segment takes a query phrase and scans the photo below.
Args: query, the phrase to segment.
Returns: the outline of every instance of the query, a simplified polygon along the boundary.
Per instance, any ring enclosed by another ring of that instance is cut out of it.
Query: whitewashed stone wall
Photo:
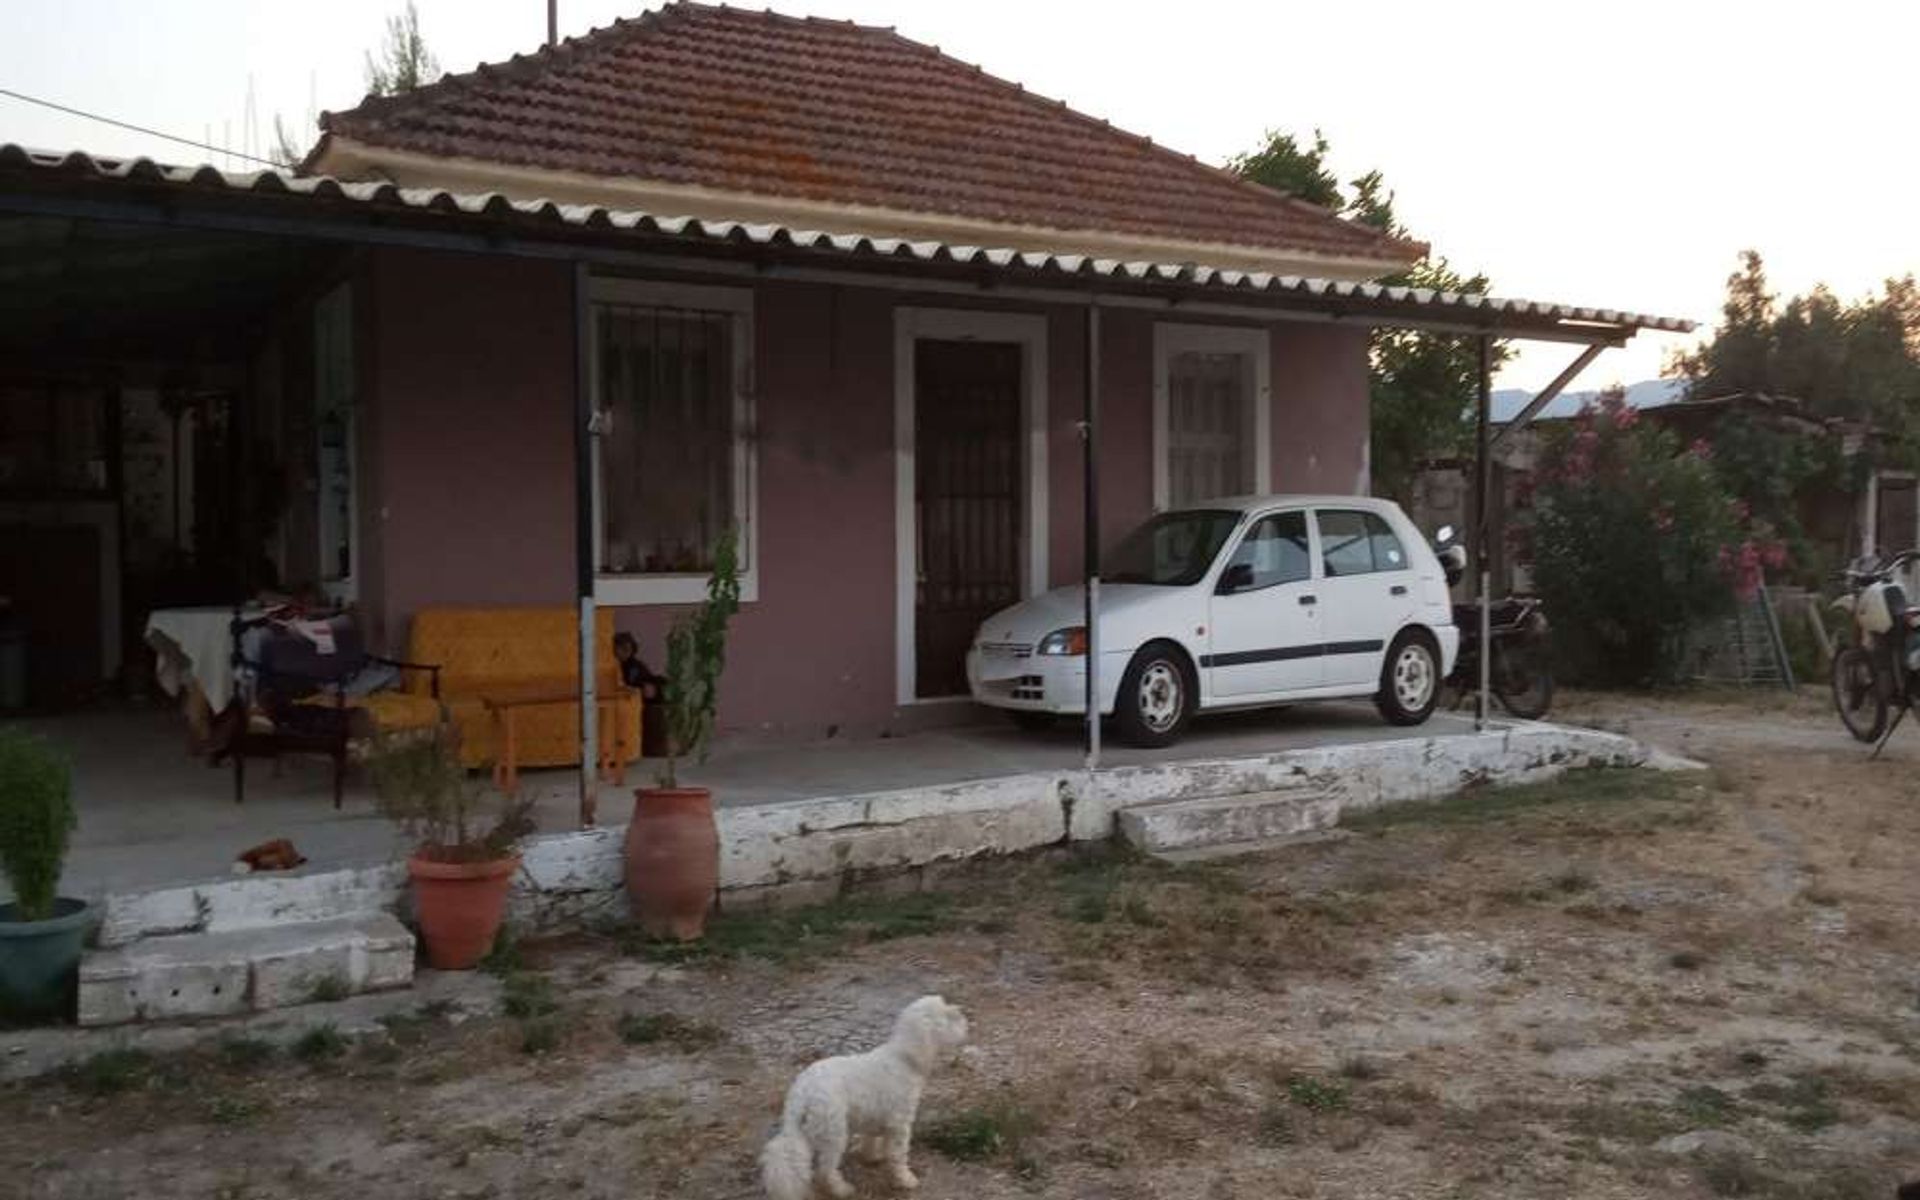
[[[1326,792],[1342,813],[1402,802],[1437,800],[1472,784],[1532,782],[1574,767],[1643,765],[1649,752],[1630,738],[1584,729],[1530,723],[1470,736],[1423,737],[1329,746],[1250,758],[1188,761],[1150,766],[1032,773],[928,788],[719,810],[721,907],[770,901],[823,899],[854,878],[1113,836],[1119,812],[1140,804],[1311,786]],[[150,935],[195,931],[219,932],[404,907],[405,869],[398,863],[302,876],[258,876],[110,898],[99,940],[112,946]],[[510,917],[525,928],[555,927],[623,913],[622,826],[541,837],[526,844]]]

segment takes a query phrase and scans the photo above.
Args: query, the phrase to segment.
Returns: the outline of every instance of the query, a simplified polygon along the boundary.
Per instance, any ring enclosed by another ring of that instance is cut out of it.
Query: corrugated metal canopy
[[[1158,295],[1302,311],[1361,322],[1513,337],[1602,342],[1621,342],[1638,331],[1691,332],[1693,321],[1610,309],[1180,264],[1124,261],[790,228],[782,225],[664,216],[629,210],[342,180],[269,171],[235,172],[160,164],[146,158],[119,159],[33,150],[0,143],[0,211],[315,235],[374,241],[409,241],[463,248],[597,259],[624,250],[752,257],[756,262],[956,274],[976,282]]]

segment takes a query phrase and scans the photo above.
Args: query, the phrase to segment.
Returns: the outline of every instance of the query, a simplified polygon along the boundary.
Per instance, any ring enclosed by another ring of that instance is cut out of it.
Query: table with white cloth
[[[180,696],[187,686],[194,685],[214,713],[224,710],[233,699],[234,681],[231,626],[236,613],[231,605],[155,609],[149,613],[144,638],[156,653],[156,680],[167,695]],[[246,610],[244,616],[257,615],[257,610]]]
[[[155,653],[155,676],[163,692],[179,698],[197,746],[209,737],[212,718],[228,709],[235,696],[231,630],[236,611],[231,605],[163,608],[150,611],[143,636]],[[258,615],[262,610],[256,606],[242,609],[243,618]]]

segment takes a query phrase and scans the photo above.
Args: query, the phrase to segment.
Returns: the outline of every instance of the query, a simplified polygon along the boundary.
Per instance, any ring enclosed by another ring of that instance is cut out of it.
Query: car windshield
[[[1241,518],[1241,513],[1229,510],[1188,510],[1159,514],[1133,530],[1110,555],[1100,577],[1107,582],[1187,587],[1201,580]]]

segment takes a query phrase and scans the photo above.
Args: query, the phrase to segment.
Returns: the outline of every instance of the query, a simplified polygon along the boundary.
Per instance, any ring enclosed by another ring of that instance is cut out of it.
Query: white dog
[[[969,1032],[963,1012],[937,995],[914,1000],[899,1015],[890,1039],[873,1051],[821,1060],[804,1069],[787,1092],[780,1131],[766,1146],[761,1157],[763,1182],[770,1200],[807,1200],[816,1177],[833,1197],[843,1200],[854,1192],[840,1168],[849,1145],[857,1145],[869,1161],[885,1161],[898,1188],[913,1189],[919,1184],[907,1161],[912,1129],[927,1076],[941,1060],[952,1057],[965,1043]]]

